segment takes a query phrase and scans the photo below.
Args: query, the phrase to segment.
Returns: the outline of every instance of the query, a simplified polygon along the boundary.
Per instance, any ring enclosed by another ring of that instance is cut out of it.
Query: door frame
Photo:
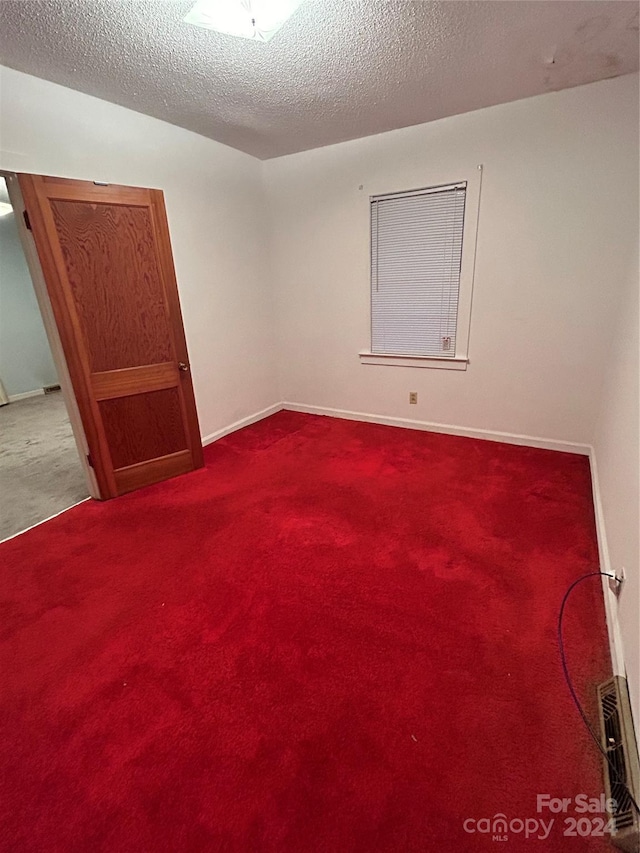
[[[0,170],[0,176],[5,179],[10,201],[13,208],[16,225],[50,348],[54,364],[58,374],[62,394],[68,414],[79,457],[79,462],[84,473],[89,495],[99,501],[103,497],[93,470],[89,464],[89,450],[87,441],[59,334],[44,276],[32,234],[27,227],[23,214],[25,207],[16,172]]]

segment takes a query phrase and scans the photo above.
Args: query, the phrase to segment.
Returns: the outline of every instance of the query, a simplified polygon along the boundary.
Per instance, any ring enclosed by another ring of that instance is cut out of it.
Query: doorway
[[[10,199],[5,177],[0,174],[0,540],[9,537],[62,511],[89,497],[89,488],[78,451],[60,379],[60,372],[53,355],[21,239],[19,218]]]
[[[11,205],[52,352],[89,494],[104,501],[204,466],[203,453],[163,192],[153,189],[22,173],[5,175]]]

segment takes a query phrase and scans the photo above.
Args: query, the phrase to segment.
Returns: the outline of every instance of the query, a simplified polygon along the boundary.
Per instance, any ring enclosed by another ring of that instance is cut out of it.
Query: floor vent
[[[53,384],[55,385],[51,385],[43,387],[44,394],[48,394],[60,391],[62,387],[58,384]]]
[[[602,744],[607,751],[609,762],[605,762],[604,768],[606,797],[615,801],[617,805],[611,816],[616,831],[611,840],[615,846],[629,853],[637,853],[640,849],[640,820],[629,795],[629,789],[637,803],[640,798],[640,769],[637,746],[631,712],[627,680],[619,676],[615,676],[598,687],[598,693]]]

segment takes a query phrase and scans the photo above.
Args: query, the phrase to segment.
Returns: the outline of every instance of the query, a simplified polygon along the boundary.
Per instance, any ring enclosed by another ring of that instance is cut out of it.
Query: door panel
[[[23,174],[18,177],[91,453],[92,462],[103,499],[203,466],[202,451],[162,192]]]
[[[171,361],[173,356],[166,303],[156,250],[149,208],[63,201],[51,201],[51,208],[77,312],[85,333],[91,370],[97,372]],[[137,287],[123,288],[122,282],[135,281]]]
[[[103,400],[98,403],[115,470],[121,468],[188,449],[183,423],[178,389],[174,387],[145,393]]]

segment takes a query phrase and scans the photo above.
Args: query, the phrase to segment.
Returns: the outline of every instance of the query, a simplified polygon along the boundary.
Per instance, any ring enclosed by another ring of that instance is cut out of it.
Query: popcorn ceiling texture
[[[634,2],[583,2],[579,0],[548,2],[412,2],[408,0],[306,0],[270,43],[257,43],[196,28],[181,20],[194,2],[114,2],[110,0],[5,0],[0,3],[0,50],[3,64],[173,123],[264,159],[357,138],[638,70],[638,10]]]

